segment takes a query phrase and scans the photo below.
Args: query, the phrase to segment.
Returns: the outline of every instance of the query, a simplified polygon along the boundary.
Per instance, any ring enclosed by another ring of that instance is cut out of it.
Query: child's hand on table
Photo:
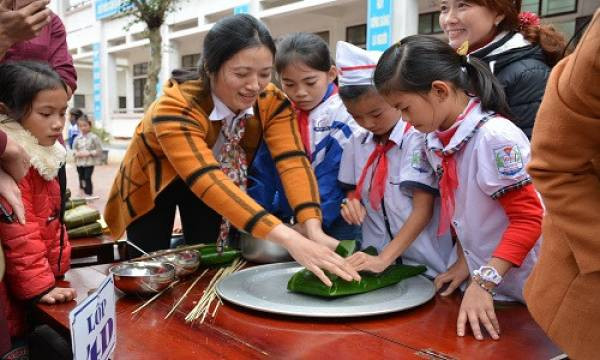
[[[68,302],[76,298],[76,293],[75,289],[71,288],[67,288],[55,287],[49,292],[40,298],[39,302],[46,304],[54,304],[59,303]]]
[[[464,336],[466,324],[468,320],[475,338],[478,340],[484,340],[480,326],[480,322],[485,328],[493,339],[498,341],[500,332],[499,323],[496,316],[494,308],[492,295],[475,282],[471,282],[465,292],[461,305],[457,322],[457,336]]]
[[[458,259],[447,271],[438,275],[434,280],[434,284],[437,292],[447,283],[449,284],[446,290],[439,295],[447,296],[453,293],[455,289],[459,287],[464,281],[468,279],[470,274],[466,260],[462,251],[459,251]]]

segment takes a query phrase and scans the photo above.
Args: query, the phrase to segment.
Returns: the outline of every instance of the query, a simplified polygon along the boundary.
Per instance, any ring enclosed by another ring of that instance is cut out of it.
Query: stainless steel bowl
[[[173,264],[154,261],[139,261],[135,262],[127,262],[112,266],[109,270],[114,276],[115,286],[126,294],[135,294],[148,295],[157,293],[167,287],[171,282],[175,280],[175,267]]]
[[[171,254],[161,255],[163,253],[170,250],[163,250],[159,251],[153,252],[148,255],[156,256],[155,260],[158,261],[168,263],[175,265],[176,276],[179,277],[185,276],[195,272],[198,268],[200,264],[200,257],[198,251],[193,250],[189,250]]]
[[[247,233],[242,232],[240,238],[240,247],[242,256],[249,261],[257,263],[271,263],[282,262],[291,260],[291,257],[286,249],[282,246],[268,240],[258,239]]]

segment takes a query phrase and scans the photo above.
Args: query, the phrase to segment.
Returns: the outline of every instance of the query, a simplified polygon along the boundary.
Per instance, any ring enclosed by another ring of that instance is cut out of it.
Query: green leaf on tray
[[[427,270],[425,266],[393,265],[382,272],[378,274],[369,273],[365,272],[361,273],[361,281],[346,281],[332,274],[328,273],[327,274],[333,284],[330,288],[324,284],[311,272],[305,269],[301,270],[292,276],[288,282],[287,287],[289,291],[330,298],[364,293],[395,284],[403,280],[423,273]],[[356,250],[356,242],[352,240],[342,240],[336,249],[336,253],[344,257],[350,256]],[[377,250],[373,247],[369,247],[362,251],[373,256],[377,256]]]

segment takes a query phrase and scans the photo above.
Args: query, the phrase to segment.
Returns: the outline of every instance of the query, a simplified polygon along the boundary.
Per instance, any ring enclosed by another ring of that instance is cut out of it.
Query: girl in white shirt
[[[400,259],[404,264],[423,264],[427,266],[427,275],[434,277],[445,270],[452,246],[448,233],[439,238],[436,234],[439,205],[437,201],[437,179],[425,156],[424,135],[402,120],[400,111],[390,106],[376,90],[372,83],[373,71],[381,53],[372,51],[366,51],[346,42],[337,42],[336,61],[339,71],[340,96],[348,110],[354,118],[368,132],[355,134],[344,148],[338,179],[349,191],[347,200],[343,203],[341,214],[348,223],[361,225],[362,235],[361,248],[372,246],[378,250],[379,256],[372,256],[362,252],[355,253],[347,260],[358,270],[366,270],[379,273]]]
[[[524,133],[501,114],[508,114],[504,92],[489,70],[481,61],[461,55],[441,40],[418,35],[405,38],[390,48],[382,55],[374,74],[374,83],[379,91],[391,105],[402,112],[403,119],[426,134],[427,157],[440,179],[439,185],[442,203],[438,235],[451,227],[457,239],[457,254],[448,270],[436,279],[437,288],[448,282],[450,286],[443,295],[450,293],[471,275],[471,281],[466,288],[457,320],[457,335],[464,336],[467,319],[476,338],[483,339],[480,322],[494,339],[499,339],[500,329],[493,305],[493,299],[523,301],[522,291],[524,282],[537,259],[543,211],[541,203],[525,168],[530,156],[529,143]],[[460,50],[466,53],[467,44]]]

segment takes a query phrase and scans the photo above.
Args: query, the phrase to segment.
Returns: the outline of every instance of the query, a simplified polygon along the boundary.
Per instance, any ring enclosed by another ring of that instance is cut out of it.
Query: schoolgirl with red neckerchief
[[[282,89],[294,105],[297,123],[306,154],[317,179],[323,217],[323,230],[334,239],[354,239],[360,236],[360,227],[346,223],[340,215],[340,205],[345,195],[337,181],[337,177],[343,148],[354,133],[363,131],[348,113],[338,94],[338,88],[335,82],[337,74],[327,43],[317,35],[310,33],[295,33],[287,36],[279,42],[275,61],[275,66],[280,78]],[[249,185],[248,192],[255,200],[269,211],[285,220],[295,215],[290,208],[268,149],[263,145],[259,149],[249,170]],[[333,249],[338,243],[332,239],[327,245]]]
[[[433,277],[445,271],[452,247],[451,239],[447,233],[440,237],[436,236],[439,206],[437,184],[434,172],[425,157],[424,136],[401,118],[401,112],[388,104],[372,84],[373,71],[381,53],[373,51],[366,51],[351,44],[339,41],[336,50],[336,61],[339,71],[340,96],[349,112],[359,124],[368,131],[364,134],[355,134],[344,149],[338,179],[349,190],[348,197],[342,206],[342,215],[349,223],[360,225],[362,232],[361,249],[373,246],[378,250],[378,255],[374,256],[361,252],[354,253],[347,261],[358,271],[364,270],[379,273],[400,259],[403,263],[412,265],[423,264],[427,266],[427,275]]]
[[[441,40],[416,35],[407,37],[387,50],[383,55],[374,74],[375,85],[391,105],[402,111],[403,118],[420,131],[427,133],[426,141],[427,157],[438,175],[442,205],[438,233],[444,233],[450,226],[456,235],[457,255],[451,259],[448,271],[437,277],[436,284],[438,288],[449,282],[449,287],[443,294],[449,294],[470,276],[470,281],[465,291],[457,321],[457,334],[464,337],[467,320],[477,340],[483,339],[480,323],[494,339],[499,339],[500,329],[492,300],[524,301],[522,293],[523,285],[537,259],[539,249],[543,208],[525,168],[530,157],[530,144],[524,133],[502,114],[507,114],[505,97],[501,86],[482,62],[459,54]],[[460,50],[466,51],[467,44]]]

